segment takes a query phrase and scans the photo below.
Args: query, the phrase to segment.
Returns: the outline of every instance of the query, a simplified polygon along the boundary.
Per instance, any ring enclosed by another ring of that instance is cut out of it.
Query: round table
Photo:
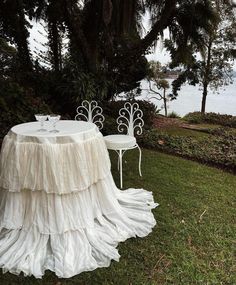
[[[46,132],[39,132],[39,122],[32,122],[18,125],[13,127],[5,137],[2,146],[0,160],[0,266],[4,272],[9,271],[15,274],[22,272],[26,275],[33,275],[37,278],[41,278],[47,269],[54,271],[57,276],[67,278],[83,272],[109,266],[112,259],[119,261],[119,255],[116,247],[119,242],[135,236],[143,237],[149,234],[156,222],[150,210],[157,206],[153,200],[152,193],[142,189],[135,189],[131,188],[124,191],[117,189],[112,177],[110,169],[110,161],[103,137],[94,123],[67,120],[57,122],[58,133],[49,132],[52,128],[50,122],[45,122]]]

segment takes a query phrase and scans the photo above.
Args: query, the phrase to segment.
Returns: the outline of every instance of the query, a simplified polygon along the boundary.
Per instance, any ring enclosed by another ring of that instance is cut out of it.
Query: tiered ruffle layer
[[[51,145],[27,142],[18,142],[10,136],[5,139],[1,159],[0,214],[0,265],[4,272],[9,271],[15,274],[22,272],[26,275],[33,275],[40,279],[47,269],[55,272],[57,276],[67,278],[83,272],[109,266],[112,259],[118,261],[120,257],[116,247],[119,242],[131,237],[143,237],[149,234],[156,223],[151,210],[157,206],[153,200],[152,193],[141,189],[129,189],[121,192],[115,185],[110,172],[110,163],[107,151],[100,133],[96,133],[92,138],[81,142]]]
[[[40,279],[47,269],[54,271],[57,276],[67,278],[85,271],[93,270],[96,268],[109,266],[112,259],[119,261],[119,255],[116,247],[119,242],[135,236],[143,237],[149,234],[156,223],[151,210],[158,205],[153,202],[152,194],[142,189],[129,189],[125,191],[118,190],[113,183],[112,177],[108,176],[107,178],[91,186],[88,190],[65,195],[47,194],[42,191],[31,191],[25,190],[18,193],[1,190],[0,221],[0,266],[5,270],[18,275],[21,271],[26,275],[33,275]]]
[[[12,192],[18,192],[24,189],[29,189],[33,191],[42,190],[48,193],[55,193],[62,194],[80,191],[88,188],[89,186],[106,177],[110,170],[110,162],[109,158],[102,134],[98,132],[93,134],[91,138],[73,143],[50,144],[29,142],[18,142],[11,133],[4,138],[1,155],[0,166],[0,187],[8,190]]]

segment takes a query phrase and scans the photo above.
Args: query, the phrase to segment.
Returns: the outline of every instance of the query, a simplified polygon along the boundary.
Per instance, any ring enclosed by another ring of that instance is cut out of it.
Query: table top
[[[14,134],[18,135],[36,137],[40,137],[44,138],[49,137],[55,137],[66,136],[84,133],[94,130],[97,128],[95,124],[88,122],[83,121],[67,120],[61,120],[56,123],[56,129],[60,131],[57,133],[53,133],[49,131],[52,130],[52,122],[48,121],[44,122],[44,128],[48,130],[44,132],[37,131],[40,129],[40,122],[34,121],[36,122],[30,122],[17,125],[11,128],[11,130]]]

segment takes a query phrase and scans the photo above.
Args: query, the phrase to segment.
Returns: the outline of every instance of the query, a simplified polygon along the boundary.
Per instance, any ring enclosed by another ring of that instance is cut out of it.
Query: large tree
[[[183,55],[182,62],[186,60],[202,39],[202,35],[210,31],[215,18],[210,0],[129,0],[86,0],[82,1],[74,0],[37,0],[33,1],[25,0],[1,0],[0,29],[2,36],[16,45],[21,61],[28,64],[22,64],[22,68],[32,68],[33,64],[28,45],[29,23],[27,19],[44,20],[48,28],[49,44],[52,67],[52,72],[58,74],[59,82],[56,86],[62,88],[64,93],[70,94],[70,90],[74,90],[74,94],[81,96],[89,90],[92,97],[98,98],[102,95],[107,99],[123,91],[128,91],[138,87],[140,81],[147,75],[147,61],[145,57],[157,40],[162,36],[164,29],[169,28],[172,40],[178,50]],[[142,16],[149,12],[151,20],[151,28],[143,37],[142,32]],[[61,33],[68,38],[68,52],[63,60],[60,49]],[[18,15],[16,19],[11,6],[12,2]],[[182,35],[181,41],[178,34]],[[66,92],[64,86],[68,87]]]
[[[236,50],[235,46],[236,42],[236,29],[235,6],[234,1],[228,0],[212,0],[212,6],[215,10],[216,20],[214,24],[208,32],[202,34],[202,41],[197,45],[194,53],[189,53],[186,61],[182,61],[182,55],[177,49],[171,41],[166,41],[166,45],[175,60],[170,64],[173,68],[183,63],[184,69],[177,80],[173,82],[173,93],[176,97],[182,84],[187,81],[192,85],[199,84],[202,88],[202,95],[201,112],[205,114],[207,96],[209,89],[216,91],[221,87],[232,82],[233,70],[233,61],[236,55]]]

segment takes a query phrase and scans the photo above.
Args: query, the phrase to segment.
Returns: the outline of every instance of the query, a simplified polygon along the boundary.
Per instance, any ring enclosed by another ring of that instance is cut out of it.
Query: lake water
[[[206,108],[206,112],[212,112],[219,113],[223,114],[236,115],[236,78],[233,84],[224,87],[219,90],[219,94],[211,92],[209,89],[209,93],[207,97]],[[176,100],[168,102],[168,113],[173,111],[182,117],[189,112],[200,111],[201,105],[202,92],[199,88],[199,86],[184,85],[179,92],[179,95]],[[146,98],[151,97],[146,90],[142,90],[142,95],[138,98],[142,99]],[[159,109],[163,103],[154,99],[150,99]],[[148,85],[147,81],[142,81],[142,89],[148,89]],[[164,109],[159,113],[164,114]],[[168,81],[171,83],[171,80]]]

